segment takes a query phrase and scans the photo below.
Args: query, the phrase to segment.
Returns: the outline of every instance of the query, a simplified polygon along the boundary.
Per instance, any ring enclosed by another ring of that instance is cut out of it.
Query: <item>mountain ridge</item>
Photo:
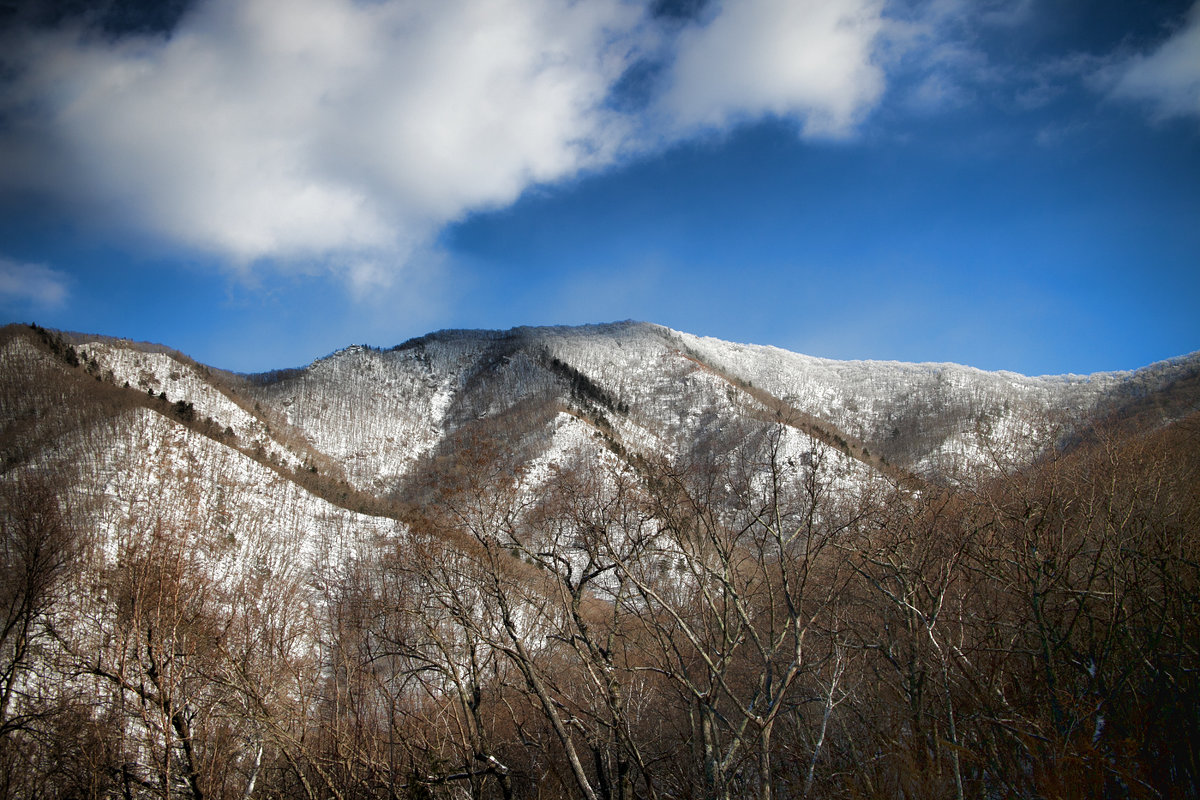
[[[778,345],[728,340],[683,331],[645,320],[627,319],[613,322],[551,325],[522,325],[509,328],[443,328],[410,338],[394,345],[350,344],[314,359],[305,366],[281,369],[303,369],[311,364],[359,349],[387,352],[410,349],[438,340],[447,341],[476,339],[494,341],[540,334],[559,334],[584,335],[643,330],[664,335],[679,335],[741,348],[753,348],[784,353],[824,364],[835,365],[842,364],[889,367],[960,368],[993,375],[1031,379],[1060,379],[1074,381],[1108,377],[1123,378],[1148,371],[1165,370],[1200,361],[1200,349],[1126,369],[1032,374],[1010,369],[986,369],[962,362],[943,360],[909,361],[905,360],[864,358],[838,359],[795,351]],[[259,372],[235,373],[246,377],[278,370],[267,370]]]
[[[957,367],[822,361],[781,350],[693,336],[644,323],[433,334],[387,350],[353,345],[303,367],[244,377],[207,367],[170,348],[14,326],[0,330],[0,503],[5,577],[26,568],[25,552],[54,556],[41,605],[12,603],[33,632],[32,648],[0,629],[0,686],[15,687],[0,727],[0,753],[22,782],[48,797],[87,796],[79,787],[106,786],[102,796],[220,798],[320,796],[456,798],[469,780],[476,798],[581,797],[547,761],[587,746],[594,754],[573,785],[617,785],[623,773],[670,789],[654,796],[736,796],[713,791],[712,759],[682,741],[724,749],[721,786],[770,784],[754,772],[767,753],[785,775],[790,755],[801,751],[821,796],[879,796],[875,779],[902,780],[917,760],[960,774],[974,797],[1003,784],[1014,797],[1047,797],[1030,763],[1057,764],[1070,777],[1101,746],[1123,754],[1132,728],[1159,754],[1188,770],[1188,752],[1169,750],[1200,727],[1183,718],[1160,730],[1163,709],[1196,707],[1194,655],[1200,362],[1195,355],[1093,382],[1030,379]],[[764,693],[782,721],[776,738],[737,721],[759,713]],[[861,747],[895,757],[861,775]]]
[[[1003,432],[1019,425],[1021,416],[1058,415],[1064,427],[1083,426],[1088,415],[1119,415],[1162,390],[1200,375],[1200,350],[1128,371],[1030,377],[1009,371],[989,371],[950,362],[844,361],[795,353],[776,346],[736,343],[681,332],[653,323],[629,320],[579,326],[520,326],[504,330],[446,328],[385,348],[352,344],[302,366],[243,375],[203,365],[167,346],[75,333],[57,334],[84,354],[87,368],[195,408],[244,442],[291,467],[321,465],[323,473],[344,474],[357,488],[383,492],[452,428],[484,415],[496,415],[532,398],[592,406],[590,413],[622,447],[637,442],[662,448],[668,439],[691,436],[699,423],[680,417],[671,423],[672,407],[711,408],[718,418],[749,402],[755,413],[801,417],[809,433],[877,469],[898,468],[906,474],[947,475],[980,462],[979,425]],[[233,404],[221,414],[214,407]]]

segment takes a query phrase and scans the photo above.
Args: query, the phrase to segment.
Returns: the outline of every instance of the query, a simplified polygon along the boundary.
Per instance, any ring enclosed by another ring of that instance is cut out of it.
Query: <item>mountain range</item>
[[[695,336],[648,323],[627,322],[577,327],[519,328],[506,331],[441,331],[386,349],[355,344],[300,368],[241,376],[203,365],[165,347],[103,337],[8,328],[0,358],[8,378],[3,412],[6,462],[40,450],[46,456],[63,447],[27,421],[51,416],[32,376],[53,385],[81,372],[104,385],[105,396],[142,394],[139,419],[119,425],[131,433],[159,426],[161,435],[185,428],[207,440],[202,446],[214,453],[233,450],[283,475],[309,472],[381,500],[396,497],[429,460],[452,453],[466,435],[497,436],[522,469],[533,469],[578,446],[621,453],[680,455],[703,445],[708,438],[752,421],[782,419],[793,433],[788,445],[800,452],[827,444],[866,471],[946,482],[971,472],[1030,463],[1044,447],[1060,445],[1098,419],[1156,411],[1149,424],[1162,424],[1191,410],[1200,371],[1200,352],[1126,372],[1030,377],[951,364],[827,360],[776,349]]]
[[[130,641],[126,617],[166,569],[160,559],[148,584],[146,553],[169,554],[176,584],[190,571],[213,619],[260,620],[282,612],[272,598],[304,610],[312,627],[295,633],[295,647],[315,651],[329,646],[316,621],[329,618],[356,570],[434,536],[445,554],[497,550],[513,570],[536,568],[594,602],[674,612],[658,585],[630,566],[651,550],[623,550],[648,523],[657,535],[672,528],[672,481],[698,514],[697,474],[711,475],[704,503],[724,530],[776,530],[750,498],[793,503],[807,485],[809,526],[845,516],[848,531],[869,515],[847,510],[856,503],[883,514],[945,496],[985,496],[998,481],[1032,475],[1119,436],[1145,441],[1194,423],[1200,404],[1200,352],[1126,372],[1031,377],[949,364],[826,360],[767,346],[729,343],[639,321],[587,326],[439,331],[386,349],[355,344],[300,368],[246,375],[207,366],[164,346],[15,325],[0,331],[0,446],[8,567],[27,520],[52,520],[72,535],[62,551],[64,590],[41,611],[8,589],[9,619],[25,620],[25,639],[5,632],[1,756],[14,762],[45,764],[28,754],[67,734],[38,727],[72,693],[50,696],[36,676],[62,667],[59,688],[113,694],[142,707],[104,741],[121,752],[100,772],[115,793],[251,796],[268,752],[282,796],[317,779],[340,786],[319,757],[303,767],[301,739],[271,727],[268,704],[299,703],[304,686],[252,695],[262,708],[236,724],[238,780],[216,781],[197,756],[202,705],[179,685],[167,687],[156,645]],[[554,767],[569,795],[655,795],[656,790],[613,789],[611,770],[625,770],[654,786],[637,746],[610,730],[616,750],[635,762],[582,764],[574,752],[594,737],[556,726],[567,696],[557,697],[524,648],[541,621],[482,634],[477,607],[458,621],[487,644],[493,671],[506,654],[553,734],[520,729],[515,738],[544,736],[521,752],[553,751],[566,760]],[[431,745],[399,771],[429,773],[406,784],[432,791],[466,775],[477,794],[512,794],[508,767],[487,766],[501,751],[475,733],[465,739],[464,764],[437,767],[450,751]],[[561,516],[599,479],[595,497],[645,496],[641,520],[597,551],[582,523]],[[720,791],[772,782],[767,764],[742,765],[744,725],[723,721],[724,734],[704,729],[703,775],[721,769]],[[711,573],[691,568],[689,547],[677,541],[653,557],[660,568],[675,562],[682,587]],[[235,658],[198,674],[252,696],[229,672]],[[958,734],[941,731],[927,757],[953,764],[961,792],[964,766],[935,743]],[[813,674],[826,688],[827,722],[837,694],[831,673]],[[106,707],[73,717],[72,725],[98,725]],[[603,669],[618,670],[607,650],[586,651]],[[546,543],[551,528],[571,531],[561,547]],[[539,602],[522,595],[527,620],[538,620]],[[337,683],[332,661],[311,674]],[[230,628],[206,632],[224,649]],[[135,630],[162,633],[158,616]],[[805,792],[817,777],[818,754],[811,761]],[[244,660],[265,645],[245,642]],[[782,538],[768,557],[781,564]],[[180,675],[193,663],[176,653]],[[204,747],[218,751],[216,727]],[[759,751],[773,753],[760,729]],[[979,788],[994,779],[974,771]],[[797,636],[797,616],[784,633]]]

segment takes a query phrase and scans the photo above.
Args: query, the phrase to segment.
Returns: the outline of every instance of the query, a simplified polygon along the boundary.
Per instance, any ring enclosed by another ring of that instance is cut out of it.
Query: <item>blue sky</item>
[[[0,21],[0,319],[166,343],[208,363],[245,372],[301,364],[353,342],[388,346],[431,330],[644,319],[702,335],[773,345],[825,357],[944,361],[1037,374],[1131,368],[1200,349],[1200,3],[1114,0],[487,0],[74,0],[53,6],[31,1],[12,4]]]

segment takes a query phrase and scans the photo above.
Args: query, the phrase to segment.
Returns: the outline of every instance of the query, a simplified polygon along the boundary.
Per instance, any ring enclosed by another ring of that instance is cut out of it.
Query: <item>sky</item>
[[[1200,0],[153,0],[3,0],[0,4],[0,320],[168,344],[207,364],[243,372],[302,365],[352,343],[387,347],[434,330],[646,320],[695,334],[780,347],[827,358],[955,362],[1034,375],[1124,370],[1200,350]]]

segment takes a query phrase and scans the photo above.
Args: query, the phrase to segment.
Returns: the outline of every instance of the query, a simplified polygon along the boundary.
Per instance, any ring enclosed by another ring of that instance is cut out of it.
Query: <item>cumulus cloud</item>
[[[1182,26],[1152,52],[1134,56],[1124,61],[1108,72],[1113,96],[1124,99],[1150,102],[1161,117],[1200,116],[1200,1],[1193,5]]]
[[[40,264],[21,263],[0,257],[0,302],[7,306],[32,306],[42,308],[54,308],[62,305],[67,296],[67,277],[61,273]]]
[[[112,41],[77,31],[49,35],[26,46],[25,89],[37,103],[46,136],[71,160],[74,175],[49,173],[55,180],[69,179],[155,233],[244,262],[343,251],[407,251],[439,225],[472,208],[509,202],[532,181],[556,180],[609,156],[617,137],[600,101],[624,67],[626,53],[613,43],[637,21],[630,7],[614,1],[511,0],[365,3],[348,0],[213,0],[199,5],[170,38],[136,37]]]
[[[837,136],[847,134],[877,102],[884,88],[883,70],[872,60],[883,27],[882,3],[875,0],[732,0],[721,5],[706,25],[686,30],[681,36],[663,106],[680,127],[723,127],[732,121],[767,114],[795,119],[808,136]]]
[[[883,22],[881,0],[739,0],[712,7],[704,21],[659,26],[644,0],[197,0],[170,35],[99,35],[81,26],[10,37],[0,45],[11,79],[0,94],[0,190],[33,190],[173,243],[216,255],[243,269],[267,260],[279,266],[325,264],[342,273],[356,293],[387,284],[389,271],[429,247],[440,228],[473,212],[511,203],[532,185],[562,181],[650,145],[768,114],[795,118],[805,135],[843,136],[869,112],[883,91],[884,75],[872,59]],[[647,111],[622,110],[612,95],[626,71],[648,59],[667,61]]]

